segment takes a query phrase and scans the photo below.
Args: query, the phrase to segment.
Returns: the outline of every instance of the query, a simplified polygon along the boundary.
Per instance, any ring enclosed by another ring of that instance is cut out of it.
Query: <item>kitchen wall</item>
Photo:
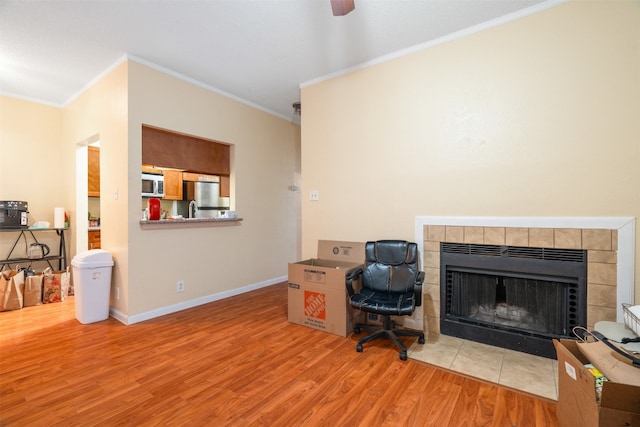
[[[145,230],[140,227],[139,196],[130,194],[130,204],[137,206],[128,216],[130,262],[131,266],[129,281],[137,286],[129,286],[131,304],[129,313],[144,313],[157,307],[170,305],[176,301],[176,280],[185,280],[186,290],[183,300],[198,298],[272,280],[285,280],[287,272],[287,263],[297,259],[296,243],[298,236],[299,211],[294,209],[299,194],[288,189],[295,181],[298,127],[287,121],[182,80],[135,62],[129,62],[129,170],[141,164],[141,125],[145,124],[231,144],[232,159],[231,194],[232,208],[243,221],[236,226],[159,230]],[[139,191],[139,183],[129,185],[130,191]]]
[[[0,162],[0,198],[35,201],[34,214],[53,214],[53,206],[68,206],[72,216],[72,234],[77,235],[75,165],[78,147],[99,139],[101,146],[101,247],[112,253],[115,263],[112,285],[111,308],[119,319],[128,324],[285,279],[288,263],[300,259],[300,209],[299,192],[290,191],[290,185],[300,185],[300,126],[143,64],[124,59],[108,70],[90,87],[63,108],[46,107],[30,102],[0,96],[0,128],[2,139]],[[232,144],[232,173],[231,180],[233,207],[244,220],[235,226],[143,230],[140,225],[141,124],[146,124]],[[11,164],[6,153],[20,153],[27,150],[43,154],[36,156],[22,155],[22,168]],[[29,179],[22,181],[13,179],[26,165]],[[185,292],[176,294],[176,280],[185,280]],[[71,258],[76,254],[75,236],[70,251]]]
[[[448,40],[419,51],[337,77],[302,85],[304,112],[302,131],[302,257],[315,256],[318,239],[366,241],[370,239],[393,238],[414,239],[415,216],[640,216],[640,145],[638,141],[640,134],[640,5],[637,1],[625,0],[613,2],[572,1],[463,37]],[[640,269],[636,268],[635,279],[636,303],[640,294]],[[309,201],[309,190],[319,190],[320,201]],[[640,265],[640,254],[636,253],[636,265]]]

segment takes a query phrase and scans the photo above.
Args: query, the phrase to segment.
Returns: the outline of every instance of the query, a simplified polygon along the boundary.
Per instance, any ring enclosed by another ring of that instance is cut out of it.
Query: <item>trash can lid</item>
[[[102,249],[94,249],[78,253],[72,260],[71,265],[75,267],[94,268],[98,267],[113,266],[114,264],[111,254],[107,251]]]

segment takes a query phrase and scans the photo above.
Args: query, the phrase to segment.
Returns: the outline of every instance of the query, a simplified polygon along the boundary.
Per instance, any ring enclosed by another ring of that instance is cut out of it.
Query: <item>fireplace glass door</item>
[[[489,275],[450,270],[450,277],[453,297],[451,301],[450,316],[487,325],[498,325],[505,328],[556,335],[566,335],[566,312],[565,314],[567,287],[565,283],[533,278],[507,277],[495,275]]]

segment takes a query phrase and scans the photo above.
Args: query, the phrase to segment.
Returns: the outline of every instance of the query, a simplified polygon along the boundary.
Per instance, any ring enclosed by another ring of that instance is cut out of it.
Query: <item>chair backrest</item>
[[[365,246],[365,262],[362,279],[362,287],[379,292],[400,293],[413,292],[415,281],[419,271],[417,243],[400,240],[381,240],[374,242],[367,242]]]

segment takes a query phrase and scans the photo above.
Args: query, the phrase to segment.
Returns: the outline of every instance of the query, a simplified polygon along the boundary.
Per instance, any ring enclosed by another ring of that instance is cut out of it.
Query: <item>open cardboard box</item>
[[[604,381],[600,403],[596,401],[595,382],[595,377],[583,366],[591,362],[583,354],[574,340],[563,339],[553,341],[557,353],[559,390],[557,415],[560,426],[567,427],[582,426],[586,427],[597,426],[611,427],[616,426],[640,426],[640,387],[608,381]]]
[[[364,243],[358,242],[332,241],[319,240],[318,245],[318,257],[288,264],[288,321],[343,336],[348,336],[353,330],[356,314],[349,304],[345,283],[347,274],[354,270],[363,266],[364,258]],[[359,290],[359,281],[353,284],[355,290]]]

